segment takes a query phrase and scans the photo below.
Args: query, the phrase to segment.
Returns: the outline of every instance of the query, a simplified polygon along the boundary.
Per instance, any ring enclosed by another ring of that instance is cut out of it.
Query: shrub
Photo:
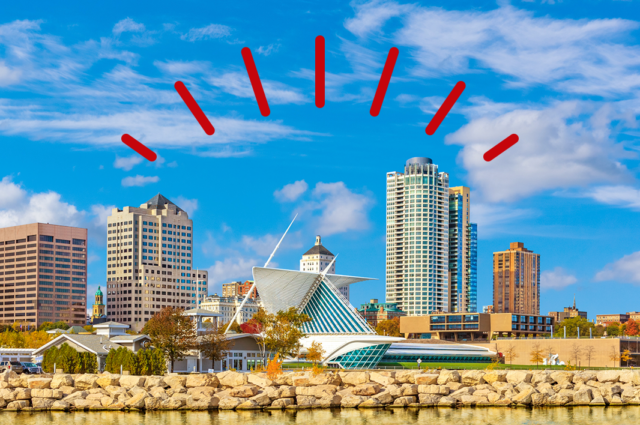
[[[128,371],[133,375],[163,375],[166,371],[166,364],[162,351],[157,349],[139,350],[136,354],[124,347],[110,350],[106,358],[105,370],[111,373],[120,373],[120,369]]]
[[[272,380],[273,380],[280,376],[283,372],[282,367],[283,361],[279,361],[279,355],[280,354],[276,353],[275,357],[270,361],[267,367],[267,377]]]
[[[63,370],[68,373],[96,373],[98,370],[96,357],[93,353],[85,352],[80,353],[66,343],[58,347],[52,347],[45,351],[43,356],[42,367],[44,372],[53,373],[54,369],[54,365],[59,369]]]

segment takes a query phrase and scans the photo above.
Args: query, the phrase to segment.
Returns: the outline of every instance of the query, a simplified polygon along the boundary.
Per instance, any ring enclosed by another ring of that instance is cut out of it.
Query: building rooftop
[[[316,236],[316,244],[304,254],[303,253],[304,256],[311,255],[320,255],[335,256],[331,252],[322,245],[320,236]]]
[[[180,211],[184,211],[179,207],[175,204],[162,195],[163,194],[158,193],[158,194],[145,203],[147,205],[152,208],[157,209],[165,209],[167,204],[168,205],[173,205]]]

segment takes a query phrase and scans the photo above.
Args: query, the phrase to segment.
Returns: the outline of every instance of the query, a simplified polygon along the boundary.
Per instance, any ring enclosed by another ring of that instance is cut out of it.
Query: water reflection
[[[572,424],[591,425],[635,425],[640,423],[640,406],[628,406],[626,407],[590,407],[530,409],[516,408],[435,409],[431,408],[387,409],[332,409],[293,411],[276,411],[262,412],[258,411],[168,412],[133,413],[117,412],[77,412],[73,413],[57,412],[44,413],[40,412],[0,412],[0,425],[49,425],[53,423],[68,425],[260,425],[298,424],[327,425],[401,425],[418,423],[433,425],[522,425]]]

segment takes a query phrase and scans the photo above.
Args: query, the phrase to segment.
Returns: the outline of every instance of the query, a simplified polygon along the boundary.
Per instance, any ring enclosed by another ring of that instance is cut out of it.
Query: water
[[[408,424],[449,425],[512,425],[516,424],[537,425],[557,424],[602,425],[634,425],[640,423],[640,406],[606,407],[545,408],[532,410],[521,408],[474,408],[452,409],[433,408],[384,410],[331,409],[295,411],[245,411],[180,412],[174,411],[141,413],[113,412],[76,412],[72,413],[58,412],[0,412],[0,425],[48,425],[52,424],[77,425],[252,425],[308,424],[313,425],[403,425]]]

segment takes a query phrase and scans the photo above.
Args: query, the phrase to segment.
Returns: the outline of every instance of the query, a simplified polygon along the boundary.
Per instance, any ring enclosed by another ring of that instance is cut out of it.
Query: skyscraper
[[[462,186],[449,188],[449,285],[450,299],[449,312],[477,312],[477,225],[470,222],[470,188]]]
[[[0,305],[3,311],[2,323],[9,324],[20,322],[32,326],[38,326],[44,322],[64,321],[70,325],[84,325],[86,321],[87,253],[87,229],[39,223],[0,228],[0,285],[3,295]]]
[[[133,330],[140,330],[149,319],[162,308],[169,306],[185,309],[194,308],[207,294],[208,275],[206,271],[197,271],[193,269],[193,223],[185,211],[160,194],[138,207],[125,207],[121,210],[114,208],[108,218],[107,271],[107,315],[110,321],[129,322]]]
[[[318,235],[314,246],[305,253],[300,261],[300,271],[314,272],[319,273],[323,272],[331,263],[335,259],[335,255],[322,245],[321,236]],[[340,293],[349,301],[349,287],[347,286],[339,288]],[[335,260],[329,269],[328,274],[335,274],[336,265]]]
[[[397,305],[410,315],[420,315],[438,311],[449,311],[448,257],[449,253],[449,175],[438,171],[438,167],[429,158],[417,157],[408,160],[405,165],[404,172],[387,172],[386,269],[386,301]]]
[[[524,244],[519,242],[510,243],[510,250],[493,253],[493,305],[495,313],[539,314],[540,310],[540,255],[524,248]]]

